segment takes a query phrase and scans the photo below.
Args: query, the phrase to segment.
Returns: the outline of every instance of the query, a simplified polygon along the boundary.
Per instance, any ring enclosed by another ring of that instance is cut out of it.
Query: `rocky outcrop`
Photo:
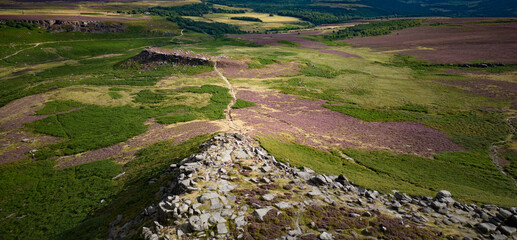
[[[158,48],[149,48],[145,49],[137,55],[131,58],[123,64],[127,67],[131,67],[136,64],[144,68],[151,68],[157,66],[171,64],[177,64],[193,66],[204,65],[212,65],[212,57],[199,54],[196,54],[191,51],[175,50],[170,50]]]
[[[52,32],[77,32],[100,33],[109,33],[124,32],[126,28],[125,24],[115,22],[109,23],[101,21],[81,21],[59,20],[10,20],[13,21],[17,21],[32,24],[42,29]],[[0,20],[0,22],[6,22],[1,20]]]
[[[436,239],[440,238],[459,239],[503,239],[516,237],[517,217],[517,208],[506,209],[491,205],[480,206],[461,203],[455,200],[450,192],[442,190],[435,197],[411,196],[397,191],[385,194],[355,186],[345,176],[321,175],[309,168],[294,168],[277,160],[252,140],[242,134],[218,134],[201,146],[201,151],[171,166],[161,177],[172,179],[157,194],[162,200],[148,207],[135,219],[125,223],[120,221],[121,217],[110,225],[109,239],[122,239],[138,233],[143,239],[309,239],[356,239],[361,238],[382,239]]]

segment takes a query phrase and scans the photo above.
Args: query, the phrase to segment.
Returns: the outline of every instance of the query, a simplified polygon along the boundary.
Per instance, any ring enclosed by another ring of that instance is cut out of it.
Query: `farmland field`
[[[301,28],[308,25],[309,23],[294,17],[282,16],[275,15],[271,17],[269,14],[261,13],[254,13],[232,14],[223,14],[216,13],[212,14],[208,14],[201,17],[188,17],[191,19],[199,21],[212,22],[218,22],[236,25],[240,27],[241,30],[249,32],[262,32],[266,30],[283,29],[287,29],[291,28],[294,29]],[[238,17],[247,17],[258,18],[263,22],[256,22],[231,19]]]
[[[44,2],[35,2],[32,8],[25,4],[7,1],[0,15],[0,66],[0,238],[77,239],[106,238],[108,225],[122,213],[124,220],[131,220],[155,200],[152,196],[161,187],[152,178],[165,185],[168,179],[158,177],[170,164],[198,151],[198,146],[217,132],[239,132],[255,138],[264,149],[281,161],[296,167],[309,167],[322,174],[345,175],[358,186],[386,193],[396,189],[412,195],[434,196],[438,190],[446,189],[463,202],[508,207],[517,205],[517,142],[515,137],[517,102],[517,22],[510,18],[419,18],[421,25],[391,32],[386,35],[333,40],[326,36],[348,27],[367,23],[358,21],[321,26],[322,30],[305,15],[268,13],[247,6],[207,4],[208,13],[177,16],[178,7],[202,3],[190,1],[155,1],[71,2],[59,9],[43,8]],[[7,20],[48,20],[114,22],[124,27],[112,32],[52,31]],[[162,59],[147,61],[143,49],[159,49],[182,57],[173,63]],[[339,8],[369,9],[366,5],[346,4]],[[149,13],[157,6],[164,7],[159,14]],[[329,3],[316,3],[316,7],[326,7]],[[232,34],[217,34],[229,30]]]

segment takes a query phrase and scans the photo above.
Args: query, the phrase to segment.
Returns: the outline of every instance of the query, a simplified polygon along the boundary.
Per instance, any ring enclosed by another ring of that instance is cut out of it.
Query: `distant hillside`
[[[472,1],[418,0],[287,0],[279,2],[274,0],[208,0],[209,2],[238,7],[244,7],[251,8],[258,12],[264,12],[298,17],[316,24],[321,24],[339,22],[351,19],[396,16],[440,16],[463,17],[512,17],[517,16],[517,2],[510,0],[500,0],[492,1],[486,0]]]

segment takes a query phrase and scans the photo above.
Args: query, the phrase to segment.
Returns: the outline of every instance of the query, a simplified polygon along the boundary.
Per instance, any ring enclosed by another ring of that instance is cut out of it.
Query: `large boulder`
[[[485,234],[495,232],[497,228],[498,227],[491,223],[479,223],[477,226],[477,228],[480,232]]]
[[[255,216],[256,216],[262,221],[263,221],[263,217],[272,209],[269,207],[267,208],[256,209],[254,212]]]
[[[445,190],[442,190],[440,191],[436,194],[435,199],[451,198],[452,196],[452,195],[449,191]]]
[[[324,175],[317,175],[311,179],[311,181],[313,184],[322,186],[323,185],[327,185],[333,182],[332,181],[332,180],[326,176]]]

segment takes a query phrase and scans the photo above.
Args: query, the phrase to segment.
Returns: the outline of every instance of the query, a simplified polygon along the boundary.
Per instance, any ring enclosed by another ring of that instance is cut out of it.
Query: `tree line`
[[[229,19],[236,20],[246,21],[257,22],[264,22],[261,19],[253,17],[249,17],[244,16],[240,17],[232,17]]]
[[[225,5],[235,7],[251,8],[256,12],[276,14],[278,15],[296,17],[312,23],[316,25],[335,23],[343,22],[349,20],[357,19],[374,18],[380,16],[389,16],[394,13],[387,11],[365,7],[352,9],[342,8],[338,8],[329,6],[315,5],[313,0],[285,0],[281,1],[273,0],[206,0],[211,3]]]
[[[192,4],[180,6],[168,7],[161,7],[159,6],[150,8],[146,10],[140,10],[140,13],[148,12],[155,15],[164,16],[203,16],[204,14],[217,13],[234,13],[232,14],[241,13],[245,13],[245,10],[233,10],[218,8],[214,7],[213,4],[207,3],[195,3],[197,4]]]
[[[361,24],[346,28],[325,36],[325,38],[330,40],[347,39],[357,37],[377,36],[391,34],[395,30],[399,30],[411,27],[419,26],[423,23],[421,19],[404,19],[400,20],[378,21],[369,23]]]
[[[224,23],[212,22],[206,22],[196,21],[189,19],[177,16],[167,17],[167,20],[176,23],[180,28],[202,33],[204,33],[218,37],[222,36],[225,34],[235,34],[244,33],[237,26]]]

